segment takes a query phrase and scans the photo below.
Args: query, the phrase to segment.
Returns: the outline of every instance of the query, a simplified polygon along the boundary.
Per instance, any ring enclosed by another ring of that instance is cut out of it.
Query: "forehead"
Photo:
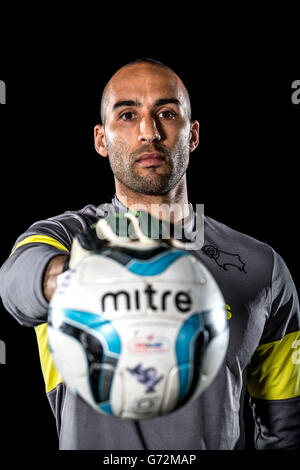
[[[165,98],[169,97],[176,98],[183,104],[185,104],[185,98],[184,87],[181,81],[177,75],[169,69],[147,64],[138,64],[124,67],[117,72],[111,79],[107,90],[106,101],[108,108],[112,109],[114,103],[120,100],[127,100],[132,99],[137,100],[143,104],[147,104],[160,98]]]

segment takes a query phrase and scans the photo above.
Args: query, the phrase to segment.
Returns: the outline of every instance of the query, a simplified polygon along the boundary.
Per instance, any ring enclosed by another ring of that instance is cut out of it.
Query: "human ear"
[[[97,124],[94,129],[94,141],[95,149],[101,156],[106,157],[108,156],[108,152],[107,150],[105,137],[104,130],[104,126],[99,124]]]
[[[189,144],[190,152],[192,152],[195,150],[199,143],[199,131],[200,125],[198,121],[194,120],[192,120],[190,126],[190,139]]]

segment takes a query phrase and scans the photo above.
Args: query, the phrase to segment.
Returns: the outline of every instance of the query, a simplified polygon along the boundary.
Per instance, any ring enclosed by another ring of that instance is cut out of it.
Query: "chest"
[[[246,250],[240,249],[238,253],[231,249],[221,250],[212,245],[206,244],[196,255],[210,271],[219,285],[225,299],[230,336],[229,345],[227,355],[227,363],[233,369],[239,368],[243,370],[250,361],[253,354],[259,344],[266,321],[269,315],[270,307],[269,295],[270,291],[267,273],[262,264],[257,262],[254,256]]]

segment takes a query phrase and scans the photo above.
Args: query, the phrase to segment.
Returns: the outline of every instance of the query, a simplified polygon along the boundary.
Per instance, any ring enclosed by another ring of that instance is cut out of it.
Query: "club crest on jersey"
[[[242,272],[246,273],[245,264],[242,260],[239,254],[230,253],[223,251],[212,245],[206,245],[201,249],[207,256],[215,261],[217,265],[223,269],[223,270],[228,271],[230,266],[231,267],[235,268]]]

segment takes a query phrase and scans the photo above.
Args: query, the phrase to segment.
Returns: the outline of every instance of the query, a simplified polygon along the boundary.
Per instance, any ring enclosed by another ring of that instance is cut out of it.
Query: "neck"
[[[125,186],[115,178],[116,195],[118,199],[123,205],[132,210],[142,210],[146,211],[159,219],[171,221],[172,223],[182,221],[189,215],[189,211],[186,178],[185,174],[182,179],[179,181],[175,187],[165,194],[157,195],[148,195],[135,192]]]

